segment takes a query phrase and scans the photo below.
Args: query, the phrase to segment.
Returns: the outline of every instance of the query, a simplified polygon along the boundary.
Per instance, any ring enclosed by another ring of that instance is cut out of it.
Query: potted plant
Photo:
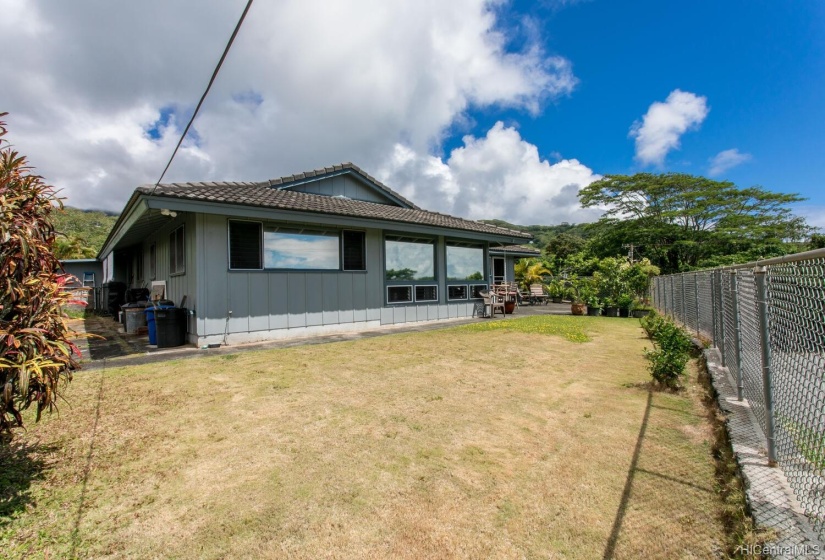
[[[653,310],[653,308],[642,301],[635,299],[631,311],[631,315],[633,318],[637,318],[641,319],[649,315]]]
[[[619,317],[629,317],[630,312],[630,308],[633,303],[633,296],[627,293],[622,293],[617,299],[616,303],[619,308]]]
[[[594,295],[594,289],[590,282],[585,279],[581,279],[574,277],[569,282],[570,286],[568,290],[571,301],[571,311],[573,315],[583,315],[587,313],[587,299]]]
[[[587,316],[599,316],[602,310],[601,306],[601,302],[596,294],[592,294],[585,299],[587,307]]]
[[[609,317],[619,317],[619,308],[614,299],[607,297],[609,298],[605,298],[604,303],[603,315]]]
[[[564,287],[560,280],[553,280],[547,287],[547,291],[553,303],[561,303],[563,298],[564,291]]]

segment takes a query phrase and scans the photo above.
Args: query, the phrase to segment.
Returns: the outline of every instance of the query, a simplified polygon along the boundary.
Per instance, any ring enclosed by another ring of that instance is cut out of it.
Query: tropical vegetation
[[[13,429],[24,426],[21,411],[35,404],[37,421],[43,410],[51,410],[60,396],[62,385],[71,380],[71,371],[77,367],[78,348],[69,340],[70,331],[61,308],[70,298],[62,289],[66,276],[59,274],[60,265],[53,252],[56,234],[51,219],[55,206],[61,204],[52,187],[47,185],[40,176],[33,174],[25,157],[15,151],[4,137],[7,132],[4,121],[0,121],[0,261],[2,288],[0,292],[0,405],[0,442],[7,443],[12,439]]]

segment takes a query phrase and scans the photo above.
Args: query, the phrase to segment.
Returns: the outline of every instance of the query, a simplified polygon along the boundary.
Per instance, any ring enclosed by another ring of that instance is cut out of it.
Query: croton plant
[[[70,339],[72,332],[66,321],[63,306],[71,301],[64,287],[68,277],[53,253],[55,234],[50,215],[56,205],[63,207],[53,188],[45,183],[27,164],[26,158],[15,151],[5,138],[7,130],[3,119],[8,113],[0,113],[0,243],[0,363],[0,444],[11,442],[13,429],[24,425],[21,411],[35,404],[37,421],[43,411],[53,409],[61,391],[71,379],[71,372],[78,367],[79,349]]]

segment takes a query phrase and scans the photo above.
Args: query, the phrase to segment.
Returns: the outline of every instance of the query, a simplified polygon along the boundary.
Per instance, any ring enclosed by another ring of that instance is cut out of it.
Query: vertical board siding
[[[178,299],[186,292],[188,302],[200,301],[201,307],[197,309],[197,328],[199,336],[223,335],[225,329],[232,333],[238,333],[375,321],[385,324],[392,324],[466,316],[471,304],[433,304],[386,306],[383,277],[383,231],[366,229],[367,272],[271,271],[230,271],[228,267],[228,225],[226,216],[200,214],[187,222],[187,274],[168,280],[169,293]],[[168,277],[168,234],[178,221],[156,235],[158,278]],[[352,189],[363,189],[363,186],[347,177],[334,177],[325,182],[313,183],[319,188],[339,189],[341,194],[354,198]],[[444,239],[439,237],[437,264],[440,270],[445,266]],[[439,280],[439,295],[443,302],[446,297],[446,288]],[[148,242],[143,249],[148,256]],[[231,309],[232,317],[226,322]],[[148,273],[148,260],[144,266]]]

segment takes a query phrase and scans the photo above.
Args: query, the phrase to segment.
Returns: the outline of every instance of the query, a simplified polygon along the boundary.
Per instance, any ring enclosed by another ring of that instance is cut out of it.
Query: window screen
[[[262,268],[261,248],[262,242],[262,225],[255,222],[229,221],[229,253],[230,269],[253,269],[257,270]]]
[[[360,231],[342,231],[343,261],[343,270],[348,271],[365,271],[366,269],[365,233]]]
[[[170,234],[169,241],[170,269],[170,274],[179,274],[185,272],[185,257],[184,226],[180,226]]]

